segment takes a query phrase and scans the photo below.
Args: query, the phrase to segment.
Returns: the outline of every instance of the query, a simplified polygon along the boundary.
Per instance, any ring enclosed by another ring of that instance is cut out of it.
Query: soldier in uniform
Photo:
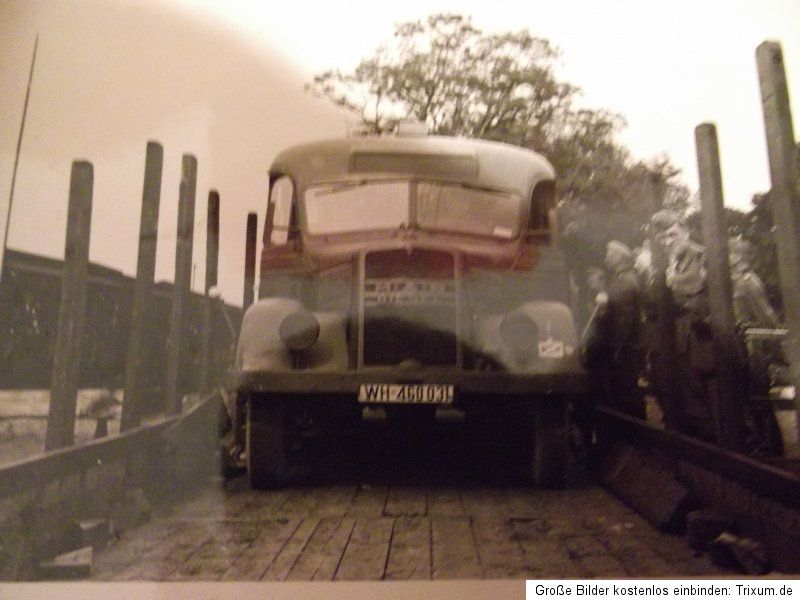
[[[642,246],[634,249],[634,270],[639,277],[642,293],[642,316],[643,380],[648,391],[652,393],[655,387],[655,382],[658,378],[657,367],[653,362],[658,359],[657,353],[658,337],[658,299],[656,295],[654,282],[655,272],[650,238],[644,240]]]
[[[598,457],[593,451],[596,450],[597,433],[595,427],[594,407],[604,402],[606,397],[605,384],[606,378],[602,376],[601,367],[609,354],[608,340],[601,338],[601,321],[608,298],[606,287],[606,273],[603,267],[592,265],[586,267],[586,301],[582,312],[589,316],[581,335],[580,350],[581,361],[587,369],[589,388],[588,394],[573,404],[571,421],[575,428],[573,433],[577,434],[572,450],[575,456],[585,458]]]
[[[676,304],[692,313],[700,319],[705,319],[708,315],[708,307],[706,293],[706,274],[704,248],[690,239],[689,230],[677,214],[668,210],[662,210],[652,216],[651,223],[656,233],[655,238],[668,255],[668,264],[666,272],[666,282],[671,291]]]
[[[638,380],[642,370],[641,325],[642,298],[640,280],[633,267],[633,256],[631,250],[624,244],[615,240],[608,243],[606,247],[605,265],[611,277],[607,287],[607,301],[602,318],[603,335],[607,337],[609,354],[606,358],[608,373],[606,388],[611,405],[638,418],[645,419],[645,407],[642,393],[638,386]]]
[[[587,297],[585,310],[587,314],[592,315],[597,309],[600,303],[604,304],[607,298],[606,291],[606,272],[602,267],[594,266],[589,266],[586,270],[587,275],[586,277]]]
[[[769,302],[763,282],[753,269],[752,264],[754,256],[754,249],[751,243],[741,238],[731,238],[728,244],[730,269],[733,286],[733,304],[737,325],[741,328],[753,327],[775,329],[779,327],[778,317]]]
[[[754,248],[749,242],[740,238],[734,238],[728,241],[729,262],[733,287],[733,308],[738,328],[742,336],[742,355],[746,354],[750,402],[745,411],[745,450],[751,454],[772,456],[783,454],[783,444],[778,424],[768,398],[771,385],[770,367],[779,368],[783,361],[780,348],[766,340],[746,340],[743,333],[749,328],[777,329],[779,325],[778,317],[769,302],[763,282],[753,269]]]
[[[643,395],[637,384],[642,369],[641,328],[641,289],[638,276],[633,269],[633,254],[626,245],[617,241],[611,241],[606,246],[605,261],[609,282],[603,287],[603,270],[596,267],[589,267],[593,276],[589,283],[593,293],[594,304],[591,317],[581,337],[581,358],[588,371],[589,389],[587,403],[574,406],[573,422],[579,435],[577,456],[586,452],[590,461],[602,457],[608,448],[608,440],[595,430],[593,413],[594,407],[604,405],[644,420],[646,415]]]
[[[711,332],[708,322],[709,310],[706,289],[706,274],[704,248],[690,239],[689,231],[677,213],[669,210],[662,210],[653,215],[650,223],[655,235],[655,242],[661,246],[669,259],[665,275],[675,308],[676,360],[680,386],[682,391],[684,414],[679,418],[687,432],[711,440],[716,440],[716,420],[713,407],[719,404],[713,401],[715,365]]]
[[[641,247],[636,248],[633,252],[634,258],[634,269],[639,278],[643,288],[652,284],[654,274],[653,269],[653,261],[650,240],[646,238]]]

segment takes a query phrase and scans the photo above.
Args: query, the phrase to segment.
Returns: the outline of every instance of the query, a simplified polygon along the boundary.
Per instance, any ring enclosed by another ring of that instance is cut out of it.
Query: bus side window
[[[554,208],[555,182],[551,180],[545,180],[537,183],[531,195],[530,210],[527,228],[527,236],[530,240],[539,239],[549,240],[551,232],[550,223],[550,211]]]
[[[268,214],[272,215],[272,220],[265,225],[269,228],[267,232],[270,243],[276,245],[282,245],[295,236],[291,235],[295,219],[293,202],[294,188],[292,181],[288,176],[280,176],[273,182],[270,194]]]

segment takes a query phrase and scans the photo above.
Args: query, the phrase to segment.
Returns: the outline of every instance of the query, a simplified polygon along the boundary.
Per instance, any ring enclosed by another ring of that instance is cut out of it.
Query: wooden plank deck
[[[368,437],[345,446],[322,447],[311,463],[313,468],[286,490],[251,491],[244,476],[228,482],[210,481],[193,497],[141,528],[127,532],[94,557],[94,580],[323,581],[506,579],[582,577],[691,577],[721,574],[707,559],[695,557],[681,538],[660,533],[573,465],[567,489],[547,491],[523,485],[512,468],[470,454],[458,432],[436,436],[432,441]]]
[[[720,574],[706,559],[694,557],[682,540],[658,532],[605,491],[592,486],[560,491],[543,491],[525,487],[469,486],[449,487],[372,484],[301,487],[290,490],[256,492],[239,485],[232,490],[210,485],[195,500],[139,529],[127,532],[95,557],[93,579],[110,581],[131,580],[180,581],[184,580],[273,581],[511,579],[562,577],[676,577]]]

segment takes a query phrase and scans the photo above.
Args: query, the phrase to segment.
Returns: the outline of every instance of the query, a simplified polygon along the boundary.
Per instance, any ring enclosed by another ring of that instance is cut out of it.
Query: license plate
[[[361,384],[359,390],[358,402],[369,403],[397,403],[420,404],[452,404],[454,396],[454,386],[445,384]]]

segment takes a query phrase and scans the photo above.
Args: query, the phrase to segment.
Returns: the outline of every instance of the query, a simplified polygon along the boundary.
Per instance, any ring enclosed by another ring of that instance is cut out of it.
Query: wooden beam
[[[773,219],[778,260],[778,268],[782,291],[785,318],[789,333],[785,344],[790,364],[790,379],[795,388],[796,426],[800,436],[800,195],[797,189],[800,169],[796,159],[795,142],[784,63],[780,44],[773,42],[764,42],[757,48],[756,55],[760,84],[771,179],[770,202]]]
[[[75,161],[72,165],[67,222],[65,254],[58,325],[55,343],[51,394],[44,450],[48,451],[73,445],[81,348],[86,309],[87,281],[93,186],[93,165],[85,161]]]
[[[153,328],[151,310],[156,258],[160,198],[163,164],[163,147],[157,142],[151,141],[147,143],[140,223],[136,281],[135,279],[131,319],[131,326],[126,364],[123,402],[120,429],[124,431],[139,425],[141,418],[141,400],[144,377],[141,367],[145,354],[151,350],[158,333]]]
[[[713,124],[706,123],[696,127],[695,132],[701,199],[701,217],[707,273],[707,289],[714,349],[716,358],[717,377],[719,384],[717,397],[712,399],[718,438],[723,445],[734,450],[742,449],[743,408],[747,400],[747,387],[742,381],[743,364],[737,351],[739,343],[732,301],[733,291],[730,274],[719,151],[716,129]]]
[[[206,293],[212,287],[217,285],[218,281],[219,234],[220,218],[220,194],[215,190],[211,190],[208,195],[207,216],[207,236],[206,255],[205,288]]]
[[[182,410],[182,400],[183,390],[180,382],[183,339],[185,328],[186,315],[191,292],[192,254],[193,246],[194,215],[197,171],[197,160],[193,155],[185,154],[182,159],[182,176],[180,185],[176,250],[176,260],[170,331],[168,344],[167,382],[166,386],[165,409],[166,414],[179,414]]]
[[[212,309],[216,299],[209,297],[209,290],[217,284],[218,271],[219,239],[220,197],[216,190],[211,190],[208,194],[205,281],[205,295],[203,305],[203,316],[201,350],[201,372],[200,389],[202,393],[209,390],[213,384],[212,372],[213,368],[212,361]]]

